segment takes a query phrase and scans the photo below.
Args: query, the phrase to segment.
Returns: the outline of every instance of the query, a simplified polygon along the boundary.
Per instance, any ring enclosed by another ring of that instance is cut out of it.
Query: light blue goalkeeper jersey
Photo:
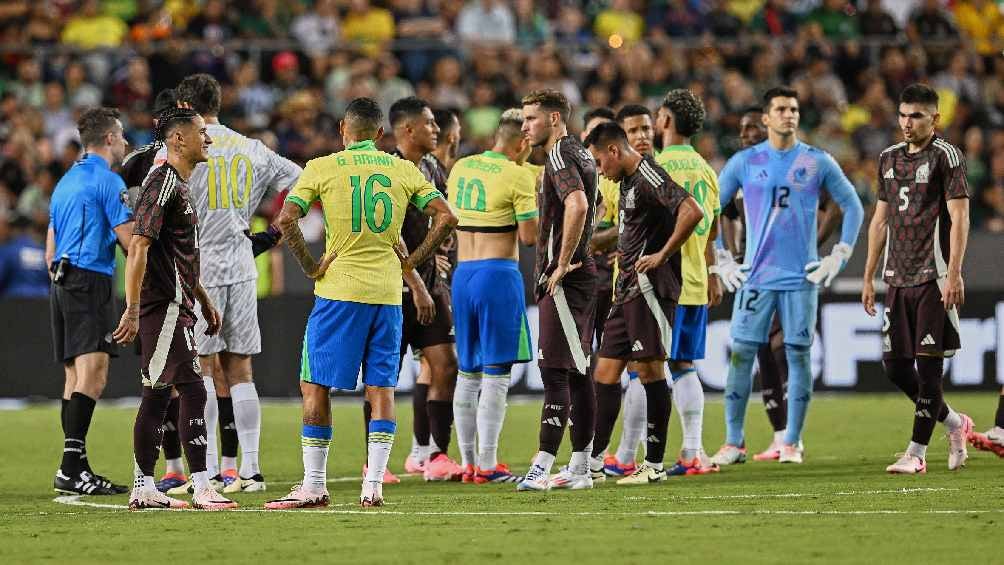
[[[824,151],[801,142],[787,151],[778,151],[765,141],[733,155],[719,175],[720,197],[722,209],[732,200],[738,190],[742,188],[746,222],[746,253],[744,263],[751,266],[747,287],[775,290],[797,290],[814,287],[805,277],[805,265],[818,259],[817,240],[817,212],[820,190],[825,188],[844,213],[840,241],[854,247],[863,219],[863,208],[853,186],[830,155]]]

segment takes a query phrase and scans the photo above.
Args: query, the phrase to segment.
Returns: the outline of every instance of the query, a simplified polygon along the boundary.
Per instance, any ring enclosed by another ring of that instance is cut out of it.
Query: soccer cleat
[[[462,470],[461,481],[462,483],[471,484],[475,483],[476,470],[474,464],[467,464]]]
[[[720,466],[745,463],[747,454],[746,448],[728,444],[724,444],[719,450],[711,459],[711,463]]]
[[[630,486],[639,485],[661,482],[667,479],[667,474],[665,470],[658,470],[651,466],[647,462],[643,462],[632,474],[626,477],[619,479],[616,484]]]
[[[899,458],[894,464],[890,465],[886,468],[887,472],[893,474],[926,474],[926,460],[913,455],[904,453],[905,454],[899,454]]]
[[[167,473],[156,483],[156,487],[159,492],[166,493],[175,488],[186,484],[188,480],[184,474],[174,473]]]
[[[460,480],[463,473],[463,468],[446,454],[441,452],[427,461],[424,469],[423,476],[425,481],[453,481]]]
[[[296,484],[285,497],[266,502],[264,506],[266,510],[282,510],[308,508],[323,507],[328,506],[330,499],[327,490],[316,491],[306,488],[301,484]]]
[[[753,455],[753,460],[758,462],[767,461],[774,461],[779,460],[781,448],[781,442],[774,440],[767,449],[759,453]]]
[[[591,472],[587,470],[584,474],[577,474],[572,472],[568,466],[564,466],[558,473],[551,476],[549,480],[549,488],[554,489],[580,490],[593,488],[593,481]]]
[[[86,471],[91,474],[93,482],[94,482],[107,489],[111,490],[115,494],[122,494],[132,491],[129,487],[122,485],[115,484],[110,480],[103,476],[92,472],[93,471]]]
[[[192,506],[196,509],[211,511],[228,510],[237,508],[239,504],[224,497],[213,488],[210,487],[201,489],[194,494],[192,500]]]
[[[385,469],[383,481],[383,484],[398,484],[402,481],[388,469]],[[364,465],[362,473],[363,478],[365,479],[368,470],[368,466]]]
[[[220,477],[222,478],[223,486],[222,492],[227,493],[235,493],[241,491],[241,483],[240,478],[236,469],[226,469],[221,472]]]
[[[427,461],[421,461],[414,457],[413,455],[409,454],[405,462],[405,472],[412,474],[423,474],[425,470]]]
[[[360,497],[360,506],[364,508],[379,507],[384,506],[385,502],[382,493],[382,483],[376,482],[363,481],[362,490]]]
[[[226,486],[222,491],[226,494],[245,492],[259,492],[266,491],[266,484],[262,475],[258,473],[249,478],[240,477]]]
[[[1004,428],[999,427],[995,427],[984,433],[971,432],[968,438],[971,445],[980,450],[993,452],[1000,457],[1004,457]]]
[[[636,471],[637,467],[634,462],[626,463],[620,462],[615,455],[607,455],[603,461],[603,471],[607,476],[614,477],[622,477],[630,475]]]
[[[547,491],[550,487],[550,483],[545,469],[538,465],[532,465],[527,475],[518,482],[516,489],[518,492],[535,491]]]
[[[73,476],[69,476],[63,473],[62,469],[59,469],[54,479],[54,490],[63,494],[76,495],[110,495],[121,494],[116,491],[94,481],[92,475],[86,471],[82,471]]]
[[[711,461],[711,460],[702,450],[697,456],[690,460],[679,459],[667,472],[667,476],[688,476],[701,475],[718,472],[720,471],[720,467]]]
[[[129,510],[158,509],[182,509],[189,508],[190,504],[186,501],[173,498],[167,496],[163,493],[155,489],[143,488],[134,488],[130,497],[129,506]]]
[[[799,444],[786,445],[782,445],[778,461],[781,463],[794,463],[799,464],[803,463],[803,454],[804,450],[800,441]]]
[[[174,496],[186,494],[194,494],[194,486],[190,479],[184,483],[175,487],[171,488],[165,492],[170,496]]]
[[[520,482],[522,478],[511,473],[507,465],[499,462],[494,469],[484,470],[478,467],[473,481],[477,484],[498,483],[505,483]]]
[[[959,413],[962,425],[954,431],[950,431],[946,434],[949,441],[948,470],[956,470],[965,466],[968,455],[966,443],[968,436],[972,434],[973,430],[973,421],[967,414]]]

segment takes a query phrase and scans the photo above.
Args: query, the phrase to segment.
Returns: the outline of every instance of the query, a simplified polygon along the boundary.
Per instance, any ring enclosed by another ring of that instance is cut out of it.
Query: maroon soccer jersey
[[[577,139],[571,136],[565,136],[558,140],[548,153],[543,176],[538,193],[539,224],[537,240],[535,277],[537,282],[535,292],[538,301],[546,292],[545,282],[558,264],[563,240],[564,200],[568,195],[576,191],[584,191],[588,203],[587,218],[577,246],[571,259],[572,264],[579,263],[590,272],[594,272],[594,261],[587,248],[593,234],[598,184],[598,174],[593,158]]]
[[[658,252],[665,244],[675,229],[678,207],[688,196],[687,192],[670,178],[663,168],[650,155],[645,155],[635,173],[621,180],[619,206],[618,275],[615,287],[614,304],[623,304],[641,295],[635,264],[640,257]],[[682,288],[681,257],[678,251],[665,264],[647,273],[659,298],[677,301]]]
[[[414,250],[425,240],[430,228],[431,218],[413,205],[408,205],[401,233],[410,253]],[[423,157],[417,166],[423,175],[447,198],[447,174],[436,158],[431,154]],[[416,271],[422,279],[428,290],[432,292],[438,281],[435,258],[435,254],[431,254],[422,264],[415,266]],[[392,153],[402,159],[406,159],[398,148]]]
[[[146,274],[144,278],[140,302],[142,317],[153,313],[173,302],[180,306],[178,324],[186,327],[195,325],[194,302],[194,289],[198,283],[200,258],[198,246],[197,217],[187,184],[172,166],[167,163],[153,172],[143,185],[134,210],[135,221],[134,234],[147,237],[154,240],[148,251]]]
[[[888,204],[887,243],[883,279],[890,285],[900,287],[917,286],[947,274],[951,223],[946,200],[969,197],[966,173],[966,162],[961,150],[935,135],[929,144],[917,153],[908,154],[906,142],[888,147],[879,157],[879,169],[880,185],[877,197]]]

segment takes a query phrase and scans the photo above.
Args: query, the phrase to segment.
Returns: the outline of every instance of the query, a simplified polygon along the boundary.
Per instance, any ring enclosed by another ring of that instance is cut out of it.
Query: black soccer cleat
[[[123,494],[131,491],[131,489],[127,486],[116,484],[107,478],[99,474],[91,472],[92,480],[96,483],[105,488],[114,491],[115,494]]]
[[[67,476],[60,468],[57,472],[54,482],[54,490],[61,493],[71,495],[114,495],[119,493],[94,481],[94,477],[90,473],[83,471],[73,476]]]

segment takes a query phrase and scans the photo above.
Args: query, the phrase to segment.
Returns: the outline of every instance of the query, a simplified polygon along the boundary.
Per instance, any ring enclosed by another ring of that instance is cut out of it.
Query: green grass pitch
[[[231,512],[157,511],[129,513],[126,496],[81,498],[80,502],[110,506],[67,505],[55,502],[51,486],[61,447],[58,410],[54,405],[0,413],[0,533],[0,562],[100,563],[180,563],[212,559],[229,562],[530,563],[754,562],[1002,563],[999,541],[1004,539],[1004,459],[971,449],[967,469],[953,473],[946,470],[947,444],[939,426],[929,451],[927,476],[888,476],[883,470],[909,440],[912,408],[900,395],[856,395],[816,396],[806,429],[806,464],[798,466],[748,462],[709,476],[672,479],[660,485],[621,488],[608,481],[587,492],[516,493],[513,485],[474,486],[457,483],[425,483],[416,476],[385,488],[387,507],[362,511],[357,505],[364,442],[360,407],[354,403],[334,404],[335,434],[328,465],[332,506],[321,511],[263,512],[262,501],[283,494],[301,475],[298,404],[266,404],[263,417],[262,464],[269,486],[268,493],[236,495],[242,510]],[[99,405],[90,433],[88,451],[98,471],[126,483],[132,470],[131,437],[135,409]],[[522,472],[535,451],[540,399],[512,400],[501,442],[501,459]],[[991,424],[997,395],[990,393],[948,395],[954,407],[972,415],[981,431]],[[410,404],[403,398],[391,470],[400,471],[410,445]],[[769,443],[768,425],[759,403],[751,403],[748,414],[750,452]],[[705,447],[713,453],[723,438],[722,404],[712,400],[706,412]],[[669,452],[675,455],[680,443],[677,415],[673,416]]]

